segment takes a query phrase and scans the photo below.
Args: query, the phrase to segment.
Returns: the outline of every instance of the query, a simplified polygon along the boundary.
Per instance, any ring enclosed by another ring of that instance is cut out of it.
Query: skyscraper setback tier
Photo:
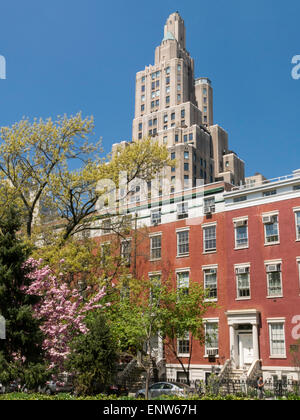
[[[213,92],[211,80],[206,77],[195,78],[194,71],[194,60],[186,49],[186,31],[184,22],[177,11],[168,17],[164,30],[164,36],[161,44],[155,49],[155,63],[146,67],[143,71],[138,72],[136,76],[135,111],[132,133],[132,141],[138,141],[145,137],[149,136],[166,145],[177,164],[176,169],[166,168],[163,177],[167,182],[163,193],[167,194],[180,190],[193,187],[202,182],[207,184],[219,181],[223,181],[236,185],[244,183],[244,162],[233,152],[228,149],[228,133],[218,125],[214,125],[213,116]]]

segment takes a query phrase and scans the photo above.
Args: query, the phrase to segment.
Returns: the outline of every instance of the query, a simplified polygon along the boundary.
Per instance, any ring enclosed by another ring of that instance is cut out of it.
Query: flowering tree
[[[42,260],[37,261],[31,258],[25,264],[31,268],[29,276],[32,282],[29,287],[25,288],[27,294],[41,297],[40,301],[34,308],[34,316],[42,321],[41,329],[44,334],[45,338],[43,346],[50,363],[50,368],[56,368],[63,369],[65,361],[70,353],[70,344],[73,339],[80,334],[86,334],[88,329],[84,322],[85,317],[89,311],[109,306],[109,302],[103,305],[99,303],[104,297],[106,293],[104,288],[93,294],[88,286],[86,291],[89,292],[89,297],[84,300],[76,288],[71,289],[69,285],[65,282],[63,272],[58,276],[55,275],[49,266],[43,266]]]

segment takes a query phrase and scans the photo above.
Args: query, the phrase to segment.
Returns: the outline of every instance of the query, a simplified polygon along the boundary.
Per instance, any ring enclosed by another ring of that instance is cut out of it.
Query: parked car
[[[179,383],[161,382],[160,382],[152,384],[149,388],[149,398],[154,398],[159,397],[163,395],[174,395],[183,397],[187,396],[192,393],[194,393],[194,390],[186,384]],[[136,394],[136,398],[140,397],[141,398],[145,398],[146,393],[146,389],[140,389]]]
[[[0,384],[0,394],[5,394],[6,390],[5,386],[1,383]]]
[[[74,391],[74,387],[71,376],[65,375],[60,375],[57,379],[48,381],[41,391],[49,395],[55,394],[58,393],[70,393]]]
[[[122,396],[127,396],[128,394],[128,390],[127,388],[123,386],[117,385],[113,384],[115,385],[110,385],[106,390],[106,394],[109,395],[115,395],[119,397]]]
[[[28,391],[26,384],[22,384],[20,380],[18,379],[16,379],[7,384],[7,386],[5,386],[1,384],[0,387],[0,393],[13,393],[18,392],[27,393]],[[2,392],[1,390],[2,388]]]

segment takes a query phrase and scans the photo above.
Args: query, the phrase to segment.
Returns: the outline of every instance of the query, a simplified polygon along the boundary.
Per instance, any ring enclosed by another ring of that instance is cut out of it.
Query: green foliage
[[[95,394],[100,391],[103,391],[112,379],[115,369],[117,358],[116,346],[105,318],[102,313],[97,313],[89,317],[86,321],[89,331],[86,335],[81,335],[75,339],[71,346],[71,353],[68,359],[67,364],[68,371],[74,374],[75,387],[77,392],[81,395]]]
[[[43,337],[39,327],[39,322],[33,316],[33,312],[32,308],[39,298],[35,296],[29,296],[22,290],[22,286],[29,285],[31,280],[26,277],[28,273],[28,269],[23,266],[29,255],[30,249],[17,237],[16,233],[20,226],[20,221],[19,216],[13,207],[9,207],[0,220],[0,314],[6,319],[6,340],[0,340],[0,381],[6,382],[17,377],[23,376],[33,385],[40,375],[45,369],[43,366],[43,356],[42,345]],[[32,374],[28,375],[32,369]]]

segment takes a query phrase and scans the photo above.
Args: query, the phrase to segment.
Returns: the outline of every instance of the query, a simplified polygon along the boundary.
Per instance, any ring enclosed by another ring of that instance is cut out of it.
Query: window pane
[[[271,355],[285,355],[285,343],[284,330],[284,326],[285,325],[277,323],[279,324],[273,323],[275,324],[270,324],[271,336]]]
[[[250,295],[250,277],[249,273],[244,273],[246,274],[238,274],[237,279],[237,285],[238,291],[237,295],[239,298],[244,297],[249,297]]]
[[[216,250],[216,226],[212,226],[210,227],[204,228],[204,251],[211,251]]]
[[[151,259],[157,259],[161,258],[161,236],[156,236],[151,238]]]
[[[208,298],[211,299],[216,299],[217,297],[217,273],[212,273],[209,271],[208,271],[204,273],[204,285],[205,289],[208,293]]]
[[[184,231],[182,232],[178,232],[177,235],[177,241],[178,255],[182,255],[190,253],[189,252],[189,231]]]
[[[281,279],[281,272],[271,272],[273,273],[268,273],[268,295],[271,296],[280,295],[282,294]]]
[[[206,335],[206,350],[209,349],[218,349],[219,345],[218,344],[218,324],[216,323],[208,323],[205,325]]]
[[[236,227],[236,247],[239,247],[248,245],[248,227],[246,226],[239,226],[241,227]]]

